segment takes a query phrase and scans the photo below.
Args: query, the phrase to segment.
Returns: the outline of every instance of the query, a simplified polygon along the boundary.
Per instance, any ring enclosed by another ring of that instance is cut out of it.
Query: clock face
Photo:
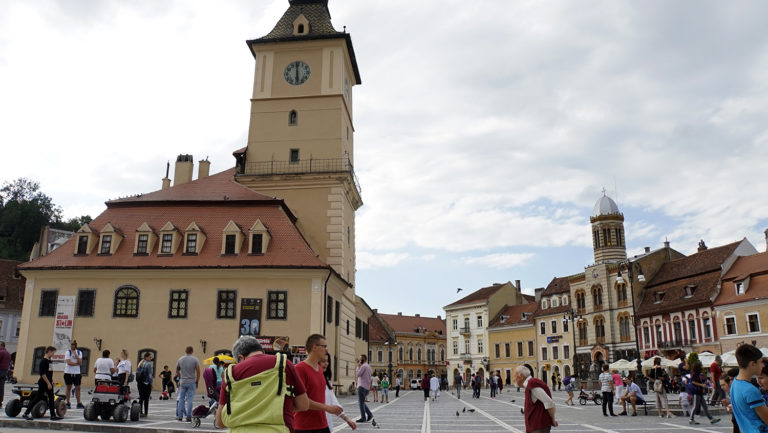
[[[309,79],[311,71],[309,65],[302,61],[294,61],[287,65],[284,72],[284,77],[287,82],[292,85],[301,85]]]

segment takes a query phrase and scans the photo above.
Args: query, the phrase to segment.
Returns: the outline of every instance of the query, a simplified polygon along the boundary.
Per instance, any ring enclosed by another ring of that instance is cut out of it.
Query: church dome
[[[593,217],[597,217],[603,215],[615,215],[620,214],[618,207],[614,200],[604,194],[596,203],[593,210]]]

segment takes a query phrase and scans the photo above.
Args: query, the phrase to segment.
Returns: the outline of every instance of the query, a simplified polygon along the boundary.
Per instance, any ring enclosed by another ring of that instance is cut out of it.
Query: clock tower
[[[255,61],[255,69],[247,147],[235,152],[238,182],[259,192],[283,199],[297,218],[297,225],[320,258],[335,269],[349,283],[354,285],[355,253],[354,242],[355,212],[362,204],[359,185],[353,170],[354,158],[353,87],[361,82],[350,35],[333,27],[326,0],[289,0],[289,7],[273,29],[264,37],[246,41]]]

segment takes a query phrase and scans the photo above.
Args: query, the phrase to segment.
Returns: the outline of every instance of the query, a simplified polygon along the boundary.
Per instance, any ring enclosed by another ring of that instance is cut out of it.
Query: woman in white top
[[[334,393],[330,382],[331,378],[331,364],[330,355],[326,354],[325,360],[321,361],[319,364],[323,371],[326,380],[325,399],[325,404],[332,406],[339,406],[343,407],[338,401]],[[349,425],[352,430],[355,430],[357,427],[356,423],[343,412],[338,416],[341,418]],[[329,431],[333,432],[333,417],[330,412],[326,412],[328,427]]]
[[[126,349],[123,349],[120,354],[120,360],[117,366],[118,380],[120,384],[124,386],[128,386],[128,379],[132,369],[131,363],[128,359],[128,354]]]
[[[110,357],[110,350],[104,350],[102,354],[102,358],[99,358],[95,361],[94,368],[95,379],[98,380],[111,381],[112,376],[111,376],[114,371],[114,364]]]

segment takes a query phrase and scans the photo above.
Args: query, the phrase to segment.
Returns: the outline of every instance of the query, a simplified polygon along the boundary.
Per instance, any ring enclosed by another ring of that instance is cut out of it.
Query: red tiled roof
[[[74,256],[75,236],[49,254],[22,265],[19,269],[58,268],[167,268],[270,267],[329,268],[312,250],[297,228],[282,200],[273,199],[245,188],[232,180],[232,171],[229,170],[197,181],[137,197],[110,201],[106,210],[89,224],[96,230],[101,230],[108,222],[125,234],[114,255],[98,255],[98,244],[88,256]],[[198,255],[182,254],[184,247],[183,238],[174,254],[170,256],[157,256],[158,239],[152,252],[147,255],[134,256],[136,230],[145,222],[155,230],[159,230],[169,221],[182,232],[194,221],[207,237]],[[247,231],[258,219],[267,227],[272,238],[264,255],[248,255]],[[231,219],[244,231],[245,239],[237,255],[221,255],[224,229]]]
[[[542,300],[553,295],[570,294],[570,288],[569,277],[555,277],[548,285],[546,289],[542,292],[541,297]],[[572,309],[570,303],[563,305],[561,302],[557,307],[544,309],[541,308],[541,302],[536,303],[537,308],[534,314],[535,317],[552,315],[553,314],[561,314]]]
[[[742,241],[738,241],[732,243],[698,252],[689,256],[670,261],[663,264],[659,270],[648,283],[647,286],[656,286],[670,281],[716,270],[720,271],[722,263],[732,254]]]
[[[501,283],[503,284],[496,283],[491,286],[485,287],[478,290],[446,306],[447,307],[483,301],[486,301],[502,287],[508,283]]]
[[[390,340],[390,335],[386,325],[377,313],[375,313],[368,319],[369,329],[369,341],[374,342],[384,342]]]
[[[414,333],[416,329],[420,327],[427,331],[438,331],[443,335],[445,335],[446,329],[445,320],[436,318],[420,316],[396,315],[379,313],[380,318],[394,331],[400,333]]]
[[[489,324],[489,328],[493,328],[511,325],[516,325],[529,323],[533,323],[534,319],[533,313],[535,312],[538,306],[533,301],[532,303],[510,306],[506,306],[502,310]],[[501,321],[501,316],[507,316],[505,321]],[[523,313],[529,313],[525,319]]]
[[[236,182],[234,178],[235,167],[213,175],[169,188],[139,195],[107,201],[108,207],[126,204],[134,204],[144,202],[165,202],[204,201],[247,201],[274,200],[274,198],[254,191]]]
[[[722,287],[720,292],[713,305],[724,305],[760,299],[768,298],[768,252],[764,252],[756,255],[738,257],[722,280]],[[735,282],[742,282],[746,284],[746,292],[740,295],[736,295]],[[748,283],[745,281],[748,277]]]

